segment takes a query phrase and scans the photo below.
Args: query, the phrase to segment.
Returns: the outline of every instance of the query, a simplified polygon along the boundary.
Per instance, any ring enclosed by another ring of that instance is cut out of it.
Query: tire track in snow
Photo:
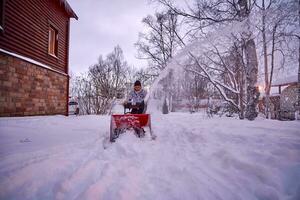
[[[104,164],[103,163],[100,158],[100,155],[103,154],[103,149],[101,143],[101,139],[99,139],[94,145],[94,146],[90,148],[88,155],[85,157],[83,162],[68,176],[61,180],[61,182],[56,185],[54,191],[55,195],[55,199],[59,200],[66,199],[74,199],[87,188],[91,184],[94,182],[95,176],[96,178],[100,172],[101,174],[101,170]]]
[[[1,172],[2,173],[7,175],[15,173],[31,165],[37,164],[38,163],[42,163],[42,162],[50,159],[51,158],[56,157],[62,155],[66,156],[71,154],[75,152],[69,149],[69,150],[60,149],[60,152],[59,150],[53,151],[49,151],[52,153],[47,153],[49,152],[47,149],[46,153],[47,151],[46,155],[44,150],[43,152],[37,154],[35,153],[30,156],[29,157],[22,160],[23,161],[18,160],[18,162],[14,163],[9,163],[4,166],[0,166],[2,167]],[[21,154],[19,155],[16,156],[19,157],[23,155]],[[15,158],[14,158],[12,159],[17,159]]]
[[[68,155],[74,154],[74,149],[81,148],[89,145],[86,143],[90,143],[90,140],[76,144],[68,144],[63,146],[53,147],[49,149],[45,149],[41,151],[34,152],[28,153],[21,153],[13,155],[10,155],[9,159],[3,158],[0,166],[1,170],[1,173],[4,174],[8,175],[24,168],[30,165],[42,162],[51,158],[58,157],[61,155],[67,156]]]
[[[0,198],[9,199],[10,196],[18,197],[24,199],[31,199],[30,195],[42,193],[40,194],[43,200],[47,194],[51,196],[46,198],[51,198],[52,194],[44,191],[46,190],[50,191],[52,186],[53,188],[56,183],[61,181],[62,177],[68,176],[79,166],[82,161],[90,152],[86,152],[91,145],[91,144],[98,142],[99,140],[90,142],[70,145],[64,148],[59,148],[56,153],[52,152],[50,154],[44,155],[42,159],[35,160],[35,157],[32,158],[32,162],[26,164],[10,173],[6,174],[1,172],[4,176],[1,180],[0,185]],[[46,170],[48,172],[45,174]]]
[[[214,186],[218,188],[215,193],[223,194],[222,199],[243,199],[241,198],[249,199],[256,198],[259,196],[266,196],[263,198],[281,199],[279,192],[281,188],[279,184],[280,180],[271,175],[278,172],[270,168],[266,168],[267,164],[256,163],[253,159],[253,163],[249,163],[249,149],[244,149],[243,142],[236,141],[236,135],[226,132],[232,129],[226,129],[226,127],[219,127],[217,123],[209,126],[210,130],[204,130],[205,136],[208,142],[208,151],[203,152],[203,161],[207,160],[208,161],[203,163],[205,167],[199,167],[200,170],[209,177],[214,179]],[[236,175],[232,177],[227,174],[226,170],[222,170],[219,165],[225,163],[228,165],[229,174],[234,174],[239,173],[241,176]],[[253,140],[255,137],[257,140],[257,135],[253,136],[246,135],[242,137]],[[243,195],[242,197],[237,194],[236,191],[241,191]],[[245,172],[252,172],[246,176],[245,177]],[[256,141],[251,141],[250,144],[255,144]],[[227,188],[226,190],[222,192],[222,188]],[[241,188],[241,182],[244,182],[243,186]],[[235,128],[234,124],[231,128]],[[242,180],[240,182],[235,180]],[[219,160],[219,162],[215,163]]]
[[[169,127],[167,134],[170,136],[168,141],[165,142],[164,146],[169,145],[173,147],[165,147],[172,151],[163,157],[169,157],[169,162],[165,162],[163,167],[165,168],[164,173],[168,173],[171,171],[170,175],[166,175],[165,181],[172,184],[172,180],[168,180],[168,177],[173,177],[176,181],[176,176],[178,175],[177,179],[181,179],[182,182],[178,182],[177,184],[185,188],[185,184],[190,186],[184,190],[188,192],[181,198],[190,199],[201,199],[201,193],[207,193],[202,198],[210,196],[213,199],[222,199],[221,197],[225,194],[228,198],[224,199],[240,199],[240,197],[235,193],[233,189],[228,186],[228,183],[223,181],[223,177],[216,177],[213,170],[211,170],[209,163],[205,162],[206,156],[199,154],[209,143],[209,141],[205,140],[201,133],[206,131],[201,126],[201,122],[200,122],[196,133],[189,127],[187,126],[185,122],[174,122],[172,118],[166,118],[164,122],[165,126]],[[212,182],[220,193],[213,190],[209,186]],[[175,164],[171,160],[181,160]],[[202,179],[208,180],[209,184],[208,184]],[[168,197],[171,197],[175,195],[169,194]],[[195,185],[199,185],[199,187],[194,187]],[[201,186],[201,192],[198,191]],[[154,176],[153,179],[159,178]],[[198,160],[202,160],[200,164]],[[187,180],[186,177],[190,177]],[[176,187],[176,185],[172,187]]]
[[[193,166],[201,172],[201,176],[207,177],[211,185],[213,183],[214,187],[217,187],[213,193],[217,194],[222,199],[241,199],[246,198],[247,194],[249,198],[252,198],[250,193],[243,189],[245,188],[240,186],[240,184],[235,182],[227,173],[221,173],[224,172],[218,165],[216,167],[216,160],[220,160],[221,163],[224,158],[222,156],[224,155],[232,160],[228,162],[236,161],[244,164],[240,160],[236,159],[235,155],[232,153],[232,149],[227,146],[228,145],[223,145],[223,140],[219,136],[224,134],[223,130],[220,133],[218,124],[214,124],[211,126],[209,126],[210,130],[203,129],[204,136],[202,137],[206,138],[207,145],[203,148],[197,150],[204,150],[201,157],[198,158],[202,161],[190,162],[189,166]],[[237,188],[241,191],[245,191],[243,193],[244,196],[241,196],[236,192]],[[202,120],[202,126],[205,122],[209,122],[206,120]],[[194,175],[200,174],[195,171]],[[235,164],[231,165],[236,169]],[[203,186],[207,185],[204,182],[202,185]],[[214,153],[216,152],[220,152],[220,154]],[[201,122],[198,126],[200,126]]]
[[[126,160],[111,160],[106,163],[103,167],[101,173],[97,175],[94,182],[90,184],[88,188],[79,195],[76,199],[80,200],[83,199],[105,199],[109,200],[118,199],[122,200],[131,199],[136,199],[139,194],[141,188],[139,183],[142,182],[141,178],[145,175],[139,175],[139,171],[135,165],[132,165],[132,161],[130,159]]]
[[[94,176],[93,181],[76,199],[135,199],[139,196],[140,188],[140,184],[144,184],[142,178],[147,176],[144,173],[142,163],[141,161],[144,155],[142,152],[149,148],[153,144],[150,138],[145,138],[141,139],[137,138],[130,132],[120,136],[117,141],[104,151],[101,157],[101,162],[104,163],[98,171]],[[128,139],[131,141],[123,141]],[[127,144],[131,144],[130,146]]]

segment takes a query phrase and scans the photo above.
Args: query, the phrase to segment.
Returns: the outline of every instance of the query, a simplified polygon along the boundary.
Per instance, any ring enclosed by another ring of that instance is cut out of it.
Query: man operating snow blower
[[[111,120],[110,137],[110,141],[113,142],[119,137],[119,135],[125,132],[129,129],[134,129],[135,134],[139,137],[145,137],[145,132],[144,127],[149,127],[149,132],[152,139],[155,139],[156,137],[152,132],[151,127],[151,123],[150,114],[145,114],[146,107],[145,103],[146,91],[142,88],[140,80],[134,83],[134,89],[129,94],[127,99],[124,103],[124,114],[116,114],[112,115]],[[128,108],[128,113],[127,111]]]
[[[142,90],[141,82],[138,80],[134,82],[134,87],[133,91],[130,92],[128,98],[124,103],[124,109],[128,108],[129,109],[131,114],[140,114],[144,113],[145,109],[145,105],[144,98],[145,98],[147,93],[146,92],[143,88]]]

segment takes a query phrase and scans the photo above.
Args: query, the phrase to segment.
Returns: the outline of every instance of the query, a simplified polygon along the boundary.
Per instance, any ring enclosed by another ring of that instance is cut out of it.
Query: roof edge
[[[76,18],[74,19],[78,20],[78,17],[71,7],[67,1],[68,0],[56,0],[58,1],[60,6],[63,7],[63,8],[68,14],[71,18]]]

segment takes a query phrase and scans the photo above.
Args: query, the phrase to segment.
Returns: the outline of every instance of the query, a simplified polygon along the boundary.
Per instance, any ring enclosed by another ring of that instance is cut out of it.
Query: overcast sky
[[[112,51],[115,46],[119,44],[123,50],[125,58],[129,64],[138,67],[142,67],[147,62],[136,59],[137,52],[133,44],[138,40],[138,33],[142,31],[144,27],[141,19],[149,14],[154,14],[157,7],[148,3],[148,0],[68,0],[69,3],[80,19],[77,21],[72,18],[71,25],[70,50],[70,71],[75,74],[87,71],[89,66],[96,63],[99,56],[101,54],[105,56]]]

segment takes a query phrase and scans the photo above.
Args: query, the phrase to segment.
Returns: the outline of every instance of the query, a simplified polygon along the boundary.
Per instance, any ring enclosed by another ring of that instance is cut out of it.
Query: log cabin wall
[[[4,17],[3,30],[0,37],[0,48],[12,52],[31,58],[37,61],[50,66],[65,73],[68,73],[68,50],[69,46],[68,42],[69,38],[69,16],[59,4],[52,0],[5,0],[4,9]],[[57,57],[48,54],[49,27],[50,25],[54,26],[58,32],[58,53]]]

